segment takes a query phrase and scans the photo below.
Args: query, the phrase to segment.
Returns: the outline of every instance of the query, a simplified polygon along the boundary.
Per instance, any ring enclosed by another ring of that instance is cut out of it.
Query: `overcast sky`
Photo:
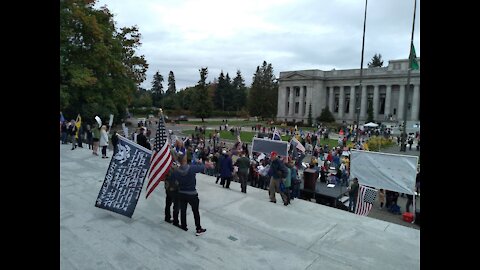
[[[257,66],[261,66],[264,60],[272,64],[276,78],[283,71],[315,69],[325,70],[338,69],[360,69],[365,0],[243,0],[239,1],[227,0],[98,0],[96,7],[107,5],[117,23],[116,28],[137,25],[142,36],[140,47],[138,53],[144,55],[149,65],[146,81],[141,86],[150,90],[153,76],[158,70],[164,78],[164,89],[167,88],[168,71],[174,71],[177,91],[196,84],[200,78],[198,70],[202,67],[209,67],[207,81],[213,81],[222,71],[233,79],[239,69],[248,87],[251,83]],[[412,28],[414,0],[368,0],[363,68],[365,68],[375,53],[380,53],[386,67],[389,60],[407,59]],[[414,44],[417,56],[420,57],[420,1],[418,0],[414,34]]]

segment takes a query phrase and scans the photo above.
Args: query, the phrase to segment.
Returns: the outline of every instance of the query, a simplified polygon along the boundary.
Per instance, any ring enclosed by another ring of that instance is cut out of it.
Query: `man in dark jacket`
[[[196,173],[205,172],[205,165],[201,164],[197,165],[188,165],[185,153],[179,152],[177,156],[179,161],[181,165],[173,172],[173,179],[178,181],[178,197],[180,206],[181,214],[181,223],[180,228],[186,231],[188,230],[186,220],[186,213],[187,205],[190,204],[193,214],[195,222],[196,228],[196,235],[198,236],[204,233],[207,229],[202,228],[200,222],[199,205],[199,201],[198,194],[196,188]]]
[[[288,200],[286,195],[280,189],[280,184],[287,175],[288,173],[287,168],[282,160],[278,158],[277,153],[273,151],[271,154],[271,160],[272,160],[270,168],[267,174],[271,177],[270,181],[269,190],[270,202],[276,203],[276,193],[280,193],[281,196],[284,203],[284,205],[288,205]]]
[[[232,178],[233,166],[232,160],[231,158],[226,151],[227,150],[223,150],[222,153],[223,157],[221,161],[220,162],[220,172],[221,182],[220,184],[225,188],[229,189],[230,183]]]
[[[137,136],[137,144],[138,144],[150,150],[151,148],[150,144],[147,140],[146,136],[144,134],[144,128],[141,128],[139,134]]]
[[[235,164],[238,168],[238,173],[239,179],[241,186],[241,191],[242,193],[246,193],[247,182],[248,178],[248,172],[250,164],[250,159],[246,157],[244,152],[241,152],[241,157],[237,159],[236,164]]]
[[[359,188],[358,178],[355,177],[351,185],[348,189],[349,193],[349,211],[351,212],[355,212],[356,208],[356,204],[358,196],[358,192]]]

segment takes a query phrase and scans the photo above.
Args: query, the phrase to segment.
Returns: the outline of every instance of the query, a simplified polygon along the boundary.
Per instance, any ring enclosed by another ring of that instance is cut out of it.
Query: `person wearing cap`
[[[232,173],[234,169],[233,166],[232,160],[230,156],[225,149],[224,151],[223,149],[222,154],[223,158],[221,159],[220,164],[220,174],[221,180],[220,185],[225,188],[229,189],[230,184],[232,177]]]
[[[178,152],[177,155],[178,161],[180,162],[180,166],[174,170],[173,175],[173,180],[178,181],[178,197],[180,208],[180,221],[181,223],[179,227],[184,230],[188,231],[186,220],[186,210],[189,203],[191,206],[195,222],[196,228],[196,234],[197,236],[202,234],[207,230],[201,227],[199,209],[199,202],[198,193],[196,189],[196,173],[205,173],[205,165],[201,164],[194,165],[188,164],[186,154],[182,152]]]
[[[283,161],[279,159],[277,154],[274,150],[270,155],[270,159],[272,160],[270,168],[267,174],[271,177],[270,180],[269,190],[270,202],[276,203],[276,193],[280,193],[285,206],[288,205],[288,200],[286,194],[280,190],[280,182],[285,180],[283,179],[288,175],[288,171]]]
[[[250,159],[245,156],[245,152],[241,151],[243,152],[240,152],[240,158],[238,158],[235,164],[238,168],[238,173],[239,179],[241,186],[241,191],[242,193],[246,193],[247,183],[248,176],[250,163]]]

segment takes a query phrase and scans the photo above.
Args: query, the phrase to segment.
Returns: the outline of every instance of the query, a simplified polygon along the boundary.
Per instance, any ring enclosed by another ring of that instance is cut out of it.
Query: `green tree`
[[[383,62],[381,54],[375,54],[372,59],[368,64],[368,68],[381,67],[383,66]]]
[[[326,106],[322,111],[319,117],[317,117],[317,121],[319,122],[323,122],[330,123],[335,121],[334,117],[330,110],[328,106]]]
[[[153,105],[157,107],[162,107],[162,101],[164,93],[162,84],[164,80],[162,75],[157,71],[154,75],[153,78],[151,90],[152,95]]]
[[[245,82],[241,74],[240,70],[237,70],[236,76],[233,80],[232,86],[233,90],[233,105],[236,111],[240,110],[246,106],[247,93],[246,92]]]
[[[374,120],[373,111],[373,107],[371,101],[368,106],[367,113],[367,122],[373,122]]]
[[[208,94],[207,83],[206,85],[206,80],[208,73],[208,67],[199,69],[200,75],[200,79],[198,83],[195,87],[195,95],[194,93],[195,100],[190,106],[192,110],[196,117],[200,117],[204,123],[204,118],[208,118],[211,115],[213,108],[212,100]]]
[[[312,121],[313,123],[312,116],[312,105],[310,102],[309,106],[308,119],[308,125],[311,126],[312,126]]]
[[[273,73],[273,68],[271,64],[264,61],[262,67],[258,66],[254,75],[251,86],[249,91],[248,100],[248,106],[250,115],[255,116],[259,116],[263,118],[269,117],[273,119],[275,117],[277,109],[278,89],[278,84],[275,77]]]
[[[134,94],[138,87],[145,79],[148,65],[143,55],[138,57],[136,51],[140,45],[141,36],[136,26],[123,28],[117,30],[113,16],[106,6],[97,9],[93,7],[96,1],[80,0],[65,0],[60,2],[60,108],[67,118],[74,118],[79,112],[82,116],[83,122],[92,123],[95,115],[108,119],[109,113],[121,117],[114,117],[115,121],[119,121],[124,115],[127,106],[131,104]]]
[[[228,98],[226,94],[227,89],[228,85],[225,77],[223,71],[221,71],[217,80],[215,91],[214,101],[214,105],[217,110],[221,110],[224,111],[225,109],[225,99],[227,99]]]
[[[168,87],[166,93],[167,97],[168,96],[172,95],[176,93],[176,89],[175,78],[173,71],[171,71],[169,72],[168,81]]]

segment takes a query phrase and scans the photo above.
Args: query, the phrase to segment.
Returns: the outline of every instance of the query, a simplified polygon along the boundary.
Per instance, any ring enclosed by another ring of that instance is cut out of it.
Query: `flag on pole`
[[[413,43],[411,45],[411,51],[410,68],[412,70],[417,70],[419,69],[419,65],[417,59],[415,49]]]
[[[372,207],[375,200],[377,194],[377,190],[361,185],[360,185],[358,193],[355,214],[366,216],[368,215]]]
[[[278,140],[282,141],[281,136],[276,128],[276,126],[272,137],[273,140]]]
[[[173,162],[172,157],[170,150],[170,146],[167,141],[167,136],[164,121],[162,114],[159,120],[158,128],[156,133],[153,151],[150,164],[150,170],[148,176],[148,182],[146,190],[147,190],[146,198],[148,198],[151,193],[157,187],[160,182],[164,180]]]
[[[306,149],[305,148],[297,139],[298,138],[293,137],[291,141],[294,142],[295,147],[300,151],[303,152],[305,152]]]

